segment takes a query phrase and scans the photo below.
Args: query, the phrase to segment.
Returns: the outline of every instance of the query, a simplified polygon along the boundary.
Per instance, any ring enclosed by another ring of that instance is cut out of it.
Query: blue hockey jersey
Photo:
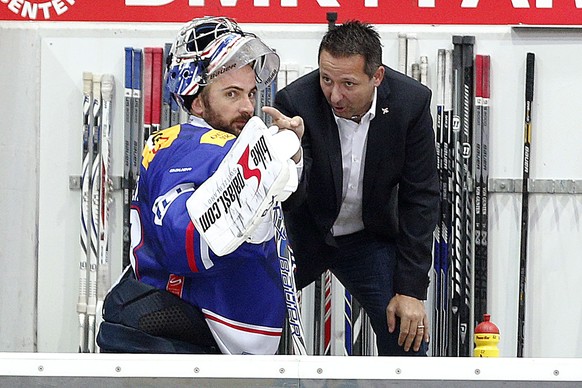
[[[230,254],[220,257],[211,251],[194,226],[186,209],[186,201],[199,186],[214,173],[236,139],[233,135],[210,128],[203,120],[196,120],[189,124],[181,124],[155,133],[148,140],[143,152],[138,185],[132,202],[131,217],[131,260],[137,279],[152,286],[172,292],[202,311],[222,352],[226,354],[274,354],[277,349],[285,318],[285,301],[272,223],[263,227],[272,232],[264,233],[264,241],[256,243],[244,243]]]

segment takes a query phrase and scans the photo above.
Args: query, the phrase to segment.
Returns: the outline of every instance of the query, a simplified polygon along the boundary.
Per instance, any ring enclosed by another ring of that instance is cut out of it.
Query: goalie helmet
[[[185,105],[183,96],[190,96],[195,97],[202,89],[223,73],[251,64],[254,70],[258,89],[262,90],[270,84],[276,77],[279,67],[279,58],[277,54],[253,34],[243,32],[234,20],[224,17],[204,17],[192,20],[181,29],[174,42],[166,61],[166,87],[183,109],[189,112],[190,107]]]

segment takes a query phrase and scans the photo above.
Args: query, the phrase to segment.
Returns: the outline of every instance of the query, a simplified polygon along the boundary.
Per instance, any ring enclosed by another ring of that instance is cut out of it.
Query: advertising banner
[[[0,0],[0,20],[29,21],[122,22],[184,22],[196,17],[208,15],[232,17],[240,23],[326,23],[326,13],[338,12],[337,24],[352,18],[375,24],[445,24],[500,25],[574,25],[582,23],[582,0],[358,0],[109,0],[105,1],[87,0]]]

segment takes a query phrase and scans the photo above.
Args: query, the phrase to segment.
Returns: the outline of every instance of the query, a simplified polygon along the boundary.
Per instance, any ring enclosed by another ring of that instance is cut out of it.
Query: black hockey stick
[[[452,244],[449,272],[449,306],[450,310],[447,317],[449,330],[448,337],[448,356],[458,356],[459,352],[461,327],[460,314],[462,299],[462,267],[462,259],[464,250],[463,225],[464,216],[462,198],[463,169],[462,164],[461,125],[462,63],[462,36],[453,36],[453,56],[452,60],[453,84],[452,127],[453,158],[452,163],[452,182],[453,186],[452,195]]]
[[[519,281],[518,329],[517,340],[517,357],[523,357],[524,341],[525,311],[526,269],[527,271],[527,256],[529,212],[528,206],[529,202],[528,189],[528,184],[530,169],[530,153],[532,130],[532,123],[531,119],[534,90],[534,79],[535,57],[535,53],[527,53],[526,64],[525,108],[524,135],[523,170],[522,187],[522,206],[521,229],[521,239]]]
[[[473,302],[472,289],[472,280],[474,257],[474,231],[473,227],[474,217],[474,202],[471,193],[473,188],[474,176],[472,143],[474,134],[473,121],[474,79],[474,61],[473,48],[475,41],[475,36],[463,36],[462,62],[463,66],[463,92],[461,137],[463,144],[463,166],[465,175],[463,189],[465,208],[465,249],[463,278],[464,282],[463,302],[461,312],[461,349],[460,356],[471,356],[471,318]]]

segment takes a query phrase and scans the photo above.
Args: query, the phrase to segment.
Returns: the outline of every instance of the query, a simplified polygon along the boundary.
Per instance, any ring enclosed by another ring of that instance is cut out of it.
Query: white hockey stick
[[[421,56],[420,59],[420,81],[423,85],[427,86],[428,84],[428,57],[426,56]]]
[[[413,64],[417,63],[417,58],[418,44],[417,35],[414,33],[410,33],[406,35],[407,44],[406,61],[406,75],[411,77],[414,75],[412,74],[413,68]]]
[[[401,73],[406,74],[407,64],[407,38],[405,33],[399,33],[398,36],[398,69]]]
[[[92,74],[88,72],[83,72],[83,142],[81,182],[81,213],[80,240],[82,251],[79,266],[79,291],[77,307],[77,311],[79,315],[79,352],[87,352],[87,346],[86,323],[87,321],[87,265],[90,253],[88,244],[89,240],[88,234],[90,218],[90,171],[91,159],[90,146],[91,124],[92,84]]]
[[[95,333],[97,333],[102,319],[102,311],[104,298],[111,284],[109,237],[110,233],[109,216],[111,197],[111,191],[112,185],[110,175],[111,153],[111,128],[112,100],[114,85],[114,80],[112,74],[105,74],[102,78],[101,86],[102,98],[102,115],[101,138],[100,163],[101,168],[100,175],[99,199],[100,203],[99,224],[99,246],[97,276],[97,297],[96,310]]]
[[[93,353],[95,349],[95,326],[97,275],[98,246],[99,218],[100,211],[99,204],[100,169],[99,150],[101,119],[101,75],[93,74],[93,141],[92,148],[93,161],[91,177],[91,197],[92,201],[91,208],[91,244],[89,266],[88,295],[87,316],[88,314],[88,336],[87,340],[89,353]]]

